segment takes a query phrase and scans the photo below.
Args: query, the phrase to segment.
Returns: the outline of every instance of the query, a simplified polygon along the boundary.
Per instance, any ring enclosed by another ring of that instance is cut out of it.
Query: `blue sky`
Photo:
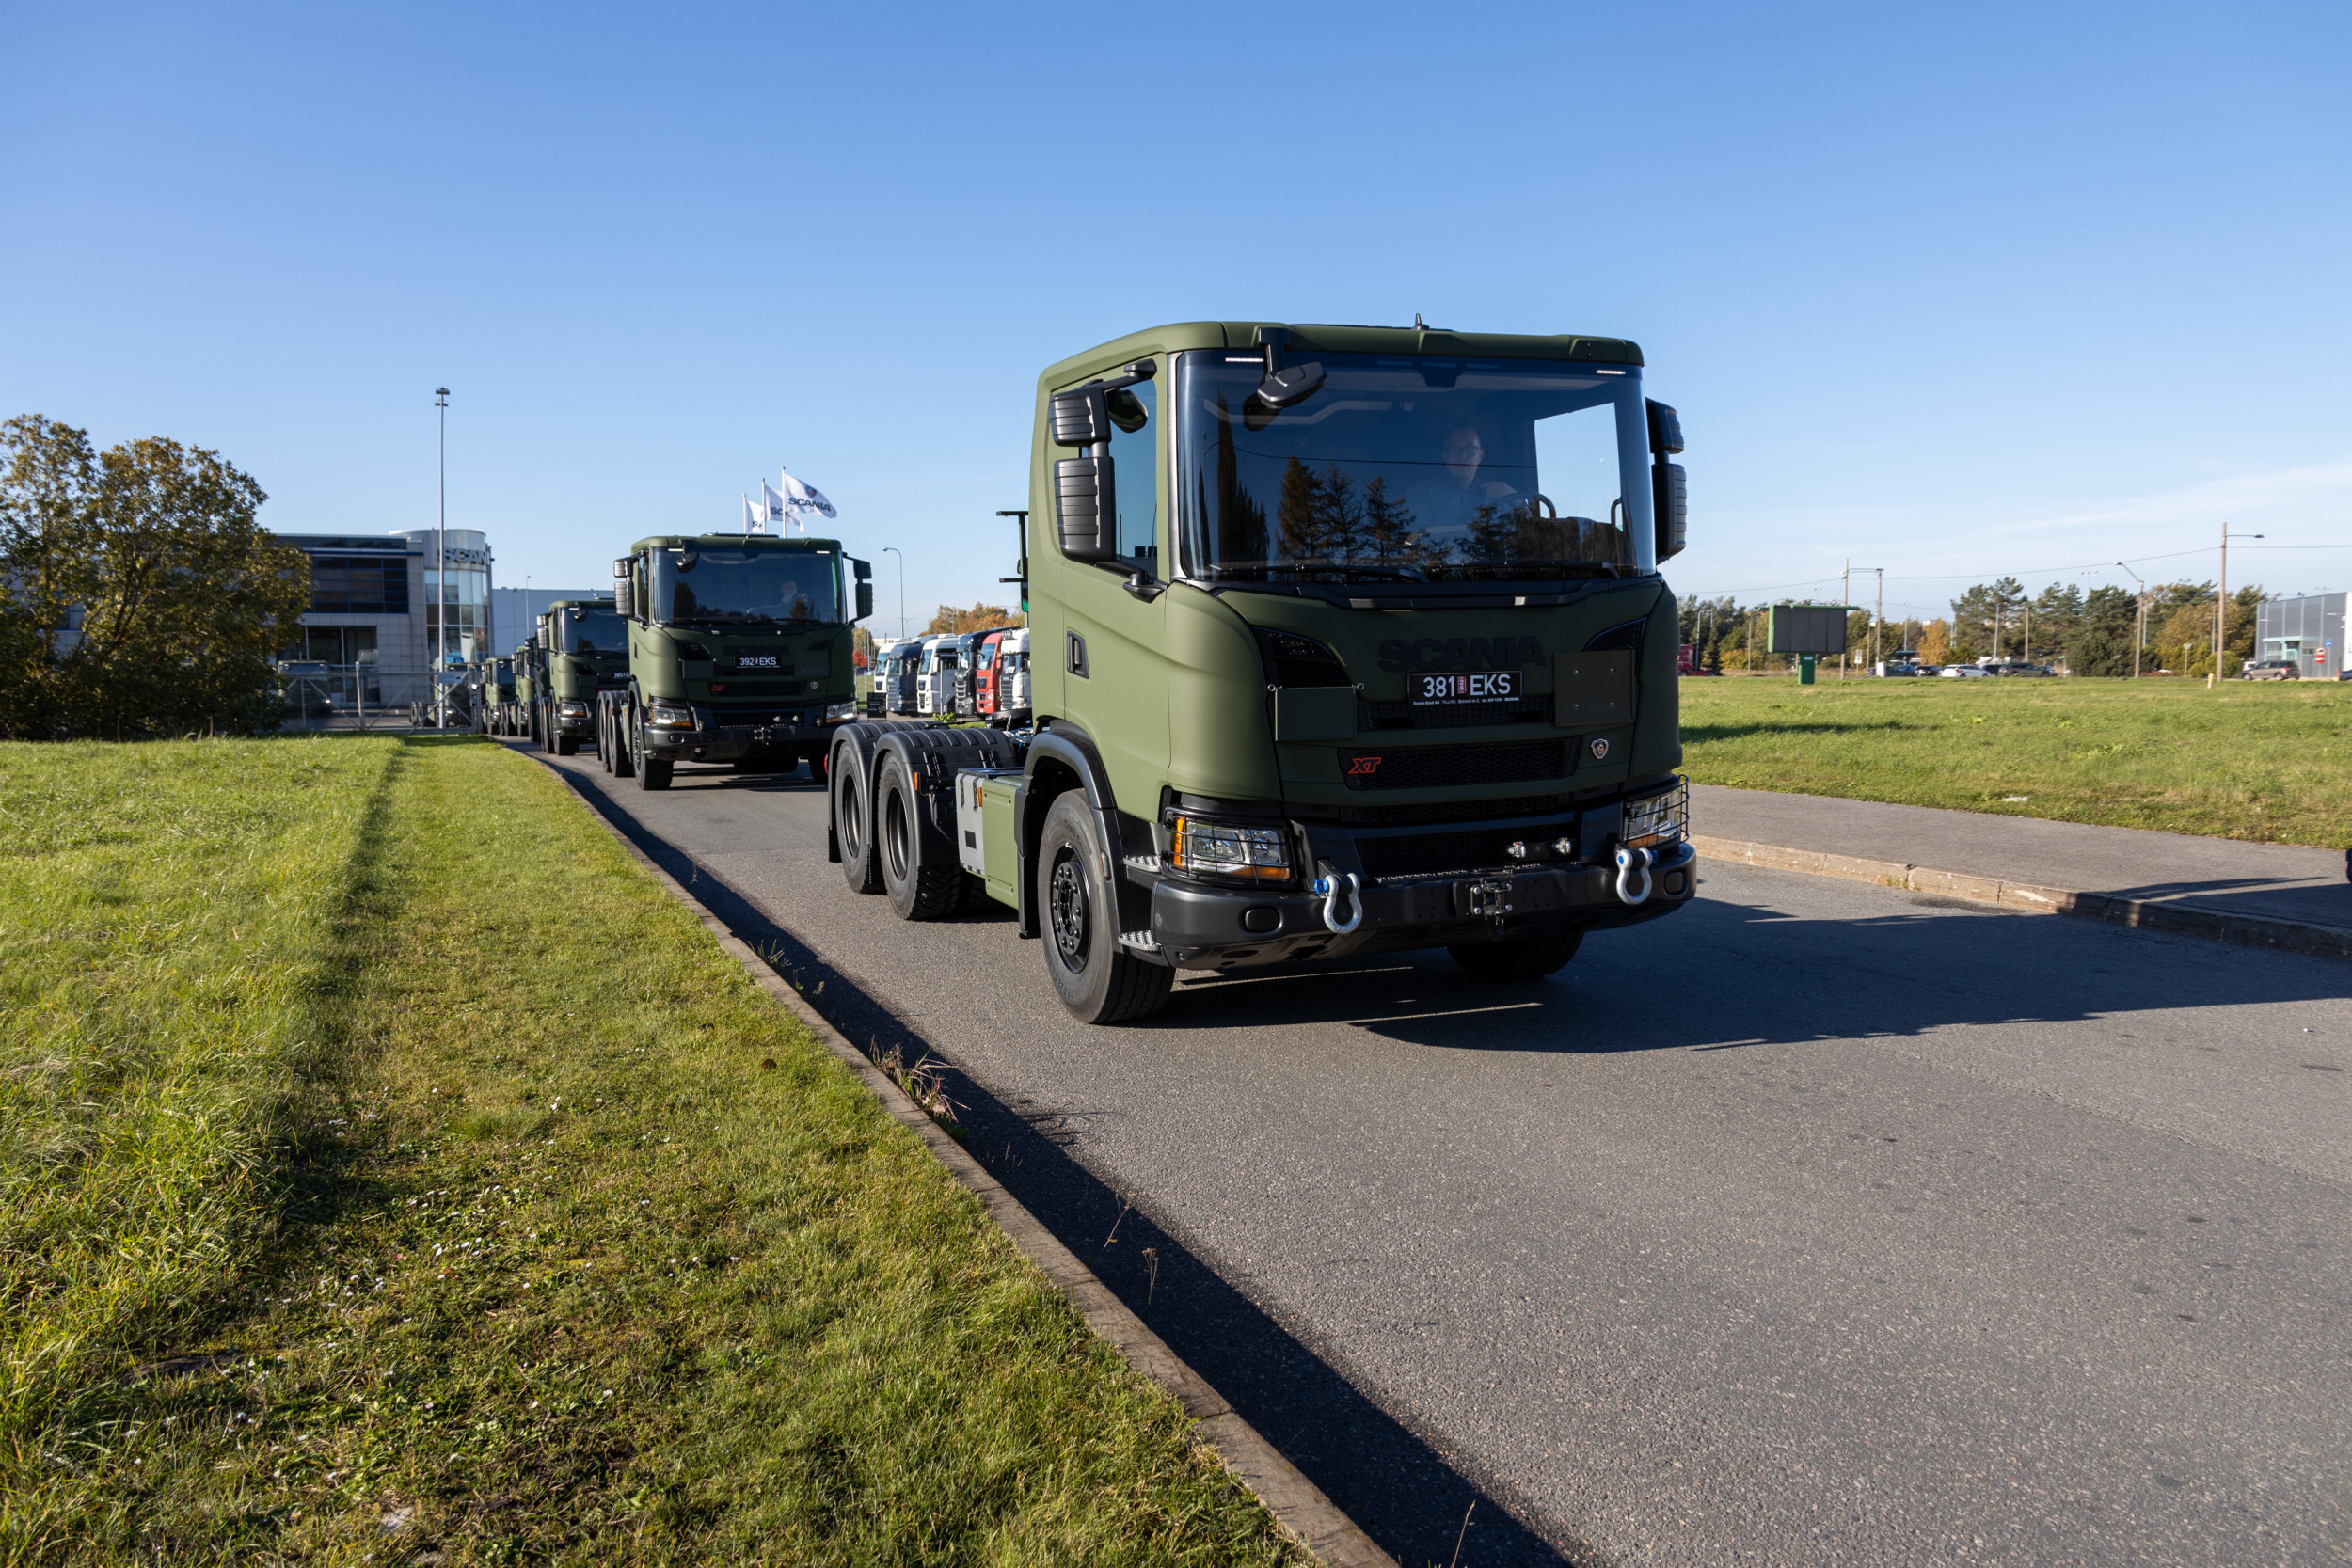
[[[1028,401],[1039,369],[1090,343],[1156,322],[1228,316],[1629,336],[1689,433],[1694,545],[1669,571],[1682,593],[1832,594],[1841,561],[1888,568],[1888,604],[1933,610],[1978,578],[2120,582],[2119,556],[2148,577],[2209,578],[2223,521],[2267,537],[2233,546],[2231,578],[2287,590],[2352,586],[2352,9],[2340,4],[2164,6],[864,8],[18,6],[0,10],[0,139],[9,166],[0,289],[0,413],[39,410],[113,440],[154,433],[220,449],[271,491],[265,521],[288,532],[429,527],[435,511],[434,386],[451,386],[449,520],[491,533],[504,584],[588,586],[642,533],[736,527],[739,495],[784,462],[832,495],[851,550],[881,560],[882,630],[895,622],[898,546],[910,610],[996,594],[1012,550],[995,508],[1025,505]]]

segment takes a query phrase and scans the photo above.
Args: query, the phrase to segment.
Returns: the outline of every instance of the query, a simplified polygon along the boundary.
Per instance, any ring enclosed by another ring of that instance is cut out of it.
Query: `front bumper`
[[[1650,846],[1645,867],[1637,852],[1630,876],[1619,865],[1617,852],[1628,824],[1616,800],[1568,816],[1420,836],[1412,830],[1355,830],[1317,823],[1298,825],[1312,872],[1288,886],[1251,886],[1157,872],[1149,892],[1149,930],[1153,957],[1181,968],[1203,968],[1477,943],[1530,936],[1625,927],[1661,918],[1690,902],[1697,883],[1696,852],[1684,835]],[[1441,857],[1490,835],[1524,841],[1540,857],[1504,866],[1472,857],[1473,870],[1451,869]],[[1358,891],[1332,898],[1312,894],[1305,884],[1320,874],[1344,889],[1352,876]],[[1439,858],[1424,871],[1409,862],[1423,852]],[[1576,852],[1561,857],[1549,845],[1563,837]]]
[[[695,728],[689,730],[644,726],[644,733],[650,755],[676,760],[724,761],[776,758],[786,754],[821,755],[830,744],[830,737],[842,721],[824,721],[821,706],[804,713],[785,713],[755,719],[720,713],[694,705]]]

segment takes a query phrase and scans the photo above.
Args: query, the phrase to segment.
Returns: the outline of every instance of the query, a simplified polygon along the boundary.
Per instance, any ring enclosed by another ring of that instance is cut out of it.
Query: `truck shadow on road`
[[[1540,981],[1501,986],[1470,980],[1440,953],[1392,955],[1335,965],[1246,971],[1187,980],[1177,1006],[1143,1027],[1257,1030],[1286,1025],[1346,1024],[1400,1042],[1441,1049],[1581,1054],[1702,1049],[1922,1034],[1956,1025],[2086,1022],[2141,1012],[2337,999],[2352,993],[2352,971],[2340,960],[2265,951],[2053,915],[2003,911],[1957,899],[1856,887],[1854,914],[1828,920],[1709,894],[1702,895],[1670,922],[1590,936],[1570,966]]]
[[[969,1135],[966,1146],[980,1163],[1263,1434],[1401,1564],[1448,1561],[1469,1514],[1460,1560],[1486,1568],[1573,1564],[1593,1558],[1575,1543],[1550,1544],[1515,1518],[1502,1490],[1478,1483],[1382,1408],[1150,1217],[1076,1162],[1069,1150],[1084,1117],[1038,1115],[1002,1101],[959,1072],[947,1086]],[[595,787],[579,793],[803,991],[836,1029],[873,1056],[897,1051],[911,1063],[930,1050],[927,1038],[710,872],[651,833]],[[793,782],[759,779],[755,787]]]

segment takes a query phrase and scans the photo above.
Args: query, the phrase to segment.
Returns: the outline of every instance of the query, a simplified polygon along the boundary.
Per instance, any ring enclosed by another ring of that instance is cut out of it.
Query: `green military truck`
[[[512,733],[516,700],[515,662],[504,655],[485,658],[480,667],[474,716],[475,732],[485,736],[504,736]]]
[[[563,755],[576,754],[583,738],[596,743],[599,693],[625,685],[628,671],[628,629],[610,596],[553,601],[537,621],[539,645],[533,733],[543,749]]]
[[[542,683],[538,672],[541,656],[538,639],[535,634],[515,648],[511,661],[514,681],[513,733],[538,742],[537,698]]]
[[[638,541],[614,566],[617,601],[627,627],[626,674],[603,695],[596,721],[608,769],[652,791],[668,787],[678,762],[729,763],[749,768],[793,768],[805,758],[821,776],[832,729],[855,712],[853,623],[873,612],[869,565],[847,557],[837,540],[747,535],[658,536]]]
[[[1050,367],[1036,391],[1027,578],[1034,729],[1009,733],[885,721],[843,726],[831,763],[831,847],[853,889],[886,893],[904,918],[939,918],[983,895],[1015,907],[1069,1012],[1093,1023],[1139,1018],[1166,1001],[1174,972],[1442,946],[1473,977],[1531,979],[1569,962],[1586,932],[1657,919],[1689,901],[1695,885],[1678,736],[1676,605],[1659,564],[1682,547],[1685,504],[1676,411],[1644,398],[1640,350],[1621,339],[1199,322],[1136,333]]]

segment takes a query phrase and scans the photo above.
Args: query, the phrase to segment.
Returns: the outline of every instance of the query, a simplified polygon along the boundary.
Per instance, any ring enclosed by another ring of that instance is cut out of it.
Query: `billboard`
[[[1770,609],[1767,651],[1773,654],[1840,654],[1847,649],[1848,606],[1794,605],[1781,604]]]

